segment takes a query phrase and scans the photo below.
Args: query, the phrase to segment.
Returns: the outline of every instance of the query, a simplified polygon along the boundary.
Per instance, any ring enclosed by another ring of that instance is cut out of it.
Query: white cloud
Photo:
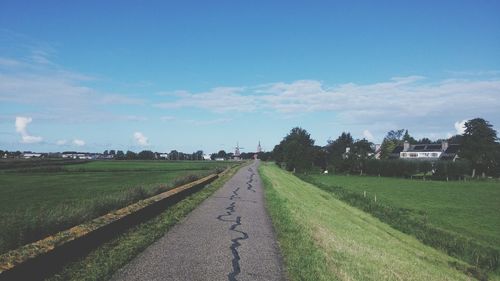
[[[27,128],[28,124],[32,122],[32,118],[31,117],[27,117],[17,116],[15,121],[15,125],[16,131],[17,132],[21,135],[21,143],[28,143],[28,144],[41,142],[44,138],[37,136],[33,136],[28,133]]]
[[[149,141],[148,139],[143,133],[139,132],[134,132],[133,136],[136,143],[140,146],[149,146]]]
[[[169,98],[174,100],[154,105],[163,108],[200,108],[214,112],[270,110],[283,114],[297,114],[322,111],[335,111],[342,119],[353,121],[359,119],[364,121],[377,118],[393,119],[403,117],[412,117],[441,116],[444,108],[453,108],[448,113],[458,112],[463,113],[489,112],[494,113],[500,106],[500,79],[480,80],[444,80],[436,82],[427,82],[423,76],[394,77],[388,81],[363,85],[353,83],[341,84],[331,88],[316,80],[300,80],[289,83],[280,82],[249,87],[223,87],[215,88],[209,91],[195,94],[187,92],[179,92]],[[473,99],[470,93],[474,93]]]
[[[369,130],[364,130],[363,133],[363,137],[369,141],[373,141],[374,139],[373,135],[372,134]]]
[[[178,91],[173,94],[178,98],[176,100],[162,103],[155,104],[154,106],[161,108],[168,109],[183,108],[187,107],[198,108],[220,113],[233,111],[244,112],[250,112],[256,110],[256,101],[254,96],[249,96],[243,95],[244,87],[217,87],[219,88],[214,88],[207,92],[198,93],[194,94],[186,91]]]
[[[86,144],[84,140],[78,139],[74,139],[72,143],[73,143],[73,145],[81,147],[81,146],[85,146],[85,144]]]
[[[454,126],[456,131],[456,134],[463,135],[465,131],[465,123],[469,120],[461,120],[463,121],[459,121],[455,122]]]
[[[67,144],[67,140],[57,140],[56,143],[56,145],[63,146],[61,145],[66,145]]]
[[[67,70],[49,59],[50,50],[36,49],[27,51],[18,58],[0,57],[0,103],[18,106],[28,105],[35,108],[52,119],[63,120],[67,122],[78,122],[107,120],[120,118],[120,116],[112,113],[113,107],[124,105],[140,105],[146,102],[142,99],[126,95],[101,91],[88,83],[98,81],[98,78]]]

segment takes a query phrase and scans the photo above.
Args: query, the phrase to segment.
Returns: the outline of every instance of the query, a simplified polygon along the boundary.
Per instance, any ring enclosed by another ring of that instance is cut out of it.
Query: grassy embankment
[[[182,219],[219,188],[229,179],[235,174],[239,167],[233,167],[229,171],[200,191],[189,196],[166,210],[159,215],[146,222],[134,227],[98,248],[85,257],[68,265],[60,272],[54,276],[48,279],[48,281],[60,281],[83,280],[87,281],[106,280],[110,278],[119,269],[124,266],[156,240],[160,238],[173,226]]]
[[[229,163],[213,162],[205,162],[129,161],[98,161],[74,164],[67,161],[34,161],[24,160],[9,163],[2,161],[0,172],[0,223],[2,227],[0,231],[0,254],[26,243],[34,241],[56,232],[91,219],[108,212],[165,190],[182,183],[211,173],[218,167],[225,167]]]
[[[368,214],[339,200],[332,194],[303,181],[271,164],[265,164],[260,167],[260,172],[264,181],[267,205],[274,224],[289,276],[291,280],[470,280],[472,278],[454,268],[458,265],[466,267],[465,263],[423,244],[414,238],[394,229]]]
[[[390,178],[328,175],[314,175],[305,177],[308,181],[313,183],[327,191],[332,192],[340,199],[369,213],[403,232],[413,235],[425,243],[442,250],[475,266],[482,271],[499,276],[498,271],[498,262],[500,250],[500,183],[495,181],[475,181],[461,182],[426,181]],[[375,195],[378,200],[375,204]]]

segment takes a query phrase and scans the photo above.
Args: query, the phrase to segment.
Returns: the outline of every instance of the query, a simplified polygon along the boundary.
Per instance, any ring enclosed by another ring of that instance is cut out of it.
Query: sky
[[[325,145],[329,139],[335,139],[345,130],[358,139],[364,138],[379,144],[388,131],[405,128],[416,138],[442,139],[462,132],[464,121],[478,117],[486,119],[498,130],[500,121],[500,1],[138,1],[45,1],[1,0],[0,5],[0,149],[43,152],[71,150],[101,152],[107,149],[140,151],[146,149],[161,152],[176,150],[187,152],[202,150],[209,153],[221,150],[232,151],[237,143],[248,152],[255,151],[259,140],[265,150],[270,151],[295,125],[306,129],[318,145]]]

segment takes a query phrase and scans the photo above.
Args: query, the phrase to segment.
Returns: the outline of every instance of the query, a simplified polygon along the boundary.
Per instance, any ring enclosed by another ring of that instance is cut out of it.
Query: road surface
[[[253,164],[242,168],[220,189],[201,204],[181,222],[175,226],[163,237],[149,247],[126,266],[120,270],[113,276],[112,280],[226,280],[232,281],[239,280],[285,280],[280,254],[275,238],[270,219],[265,209],[261,181],[257,171],[258,159]]]

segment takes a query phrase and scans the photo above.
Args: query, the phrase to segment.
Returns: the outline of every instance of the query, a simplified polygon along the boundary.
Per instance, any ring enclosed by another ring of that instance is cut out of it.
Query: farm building
[[[23,158],[27,159],[32,158],[38,158],[42,157],[42,154],[41,153],[25,152],[23,154]]]
[[[440,144],[410,144],[409,142],[405,141],[403,145],[398,146],[392,151],[391,158],[399,159],[416,160],[427,160],[431,161],[442,160],[448,160],[455,161],[458,156],[459,144],[450,144],[446,141],[444,141]]]

